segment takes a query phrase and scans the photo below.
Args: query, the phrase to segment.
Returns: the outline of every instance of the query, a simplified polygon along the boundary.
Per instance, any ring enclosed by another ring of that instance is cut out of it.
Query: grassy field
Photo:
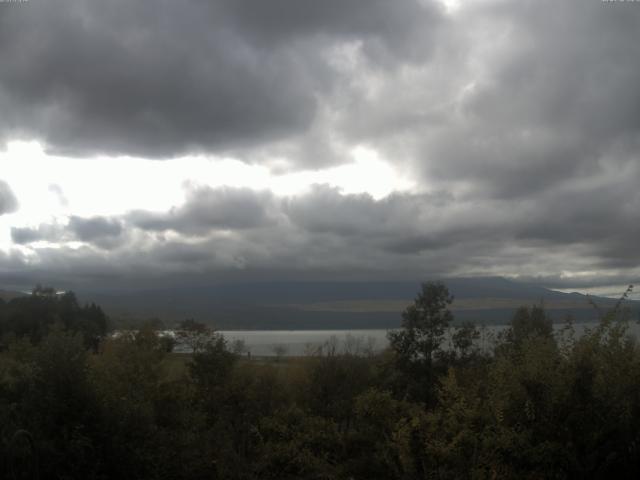
[[[293,370],[302,366],[312,358],[308,356],[286,356],[281,357],[269,356],[252,356],[251,357],[241,356],[238,361],[237,368],[266,368],[274,370],[282,374],[289,374]],[[187,371],[187,366],[192,356],[190,353],[170,353],[163,361],[167,370],[167,376],[169,380],[176,380],[182,377]]]

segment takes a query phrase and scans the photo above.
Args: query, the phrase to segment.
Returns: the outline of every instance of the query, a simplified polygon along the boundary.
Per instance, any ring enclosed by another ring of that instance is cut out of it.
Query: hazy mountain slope
[[[0,299],[7,301],[11,300],[11,299],[27,295],[26,293],[20,292],[0,289]]]
[[[169,322],[189,317],[213,323],[219,328],[295,329],[350,328],[389,328],[399,325],[401,312],[412,300],[420,288],[417,282],[310,282],[298,283],[280,282],[275,283],[222,284],[205,287],[180,287],[151,290],[99,292],[77,292],[82,301],[94,301],[103,306],[110,315],[122,317],[158,317]],[[470,320],[487,323],[506,323],[517,307],[542,302],[556,320],[562,320],[569,313],[579,321],[594,320],[597,314],[584,295],[562,293],[536,286],[496,277],[446,279],[446,283],[455,297],[453,310],[457,320]],[[605,298],[594,298],[604,308],[612,307],[616,300]],[[637,303],[629,303],[637,310]]]

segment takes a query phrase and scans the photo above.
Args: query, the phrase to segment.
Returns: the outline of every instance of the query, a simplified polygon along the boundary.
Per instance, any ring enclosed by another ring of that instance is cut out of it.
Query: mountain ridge
[[[84,289],[74,291],[81,303],[93,302],[101,306],[111,318],[128,321],[159,318],[169,325],[186,317],[212,324],[219,329],[328,329],[393,328],[400,325],[402,311],[414,300],[420,289],[421,282],[373,281],[309,282],[268,282],[227,283],[193,286],[180,286],[131,290],[127,289],[103,291]],[[577,292],[563,293],[536,285],[500,277],[459,277],[441,279],[455,298],[451,308],[456,321],[471,321],[484,324],[503,324],[508,322],[517,308],[524,305],[542,304],[556,323],[570,315],[577,321],[592,321],[598,319],[598,310],[589,302],[594,302],[604,310],[612,308],[618,300],[613,298],[583,295]],[[6,301],[27,294],[0,289],[0,297]],[[626,301],[634,316],[640,312],[640,301]]]
[[[420,288],[420,282],[330,282],[262,282],[217,284],[205,286],[191,286],[104,293],[87,291],[76,291],[81,301],[91,301],[103,306],[109,315],[129,318],[156,317],[169,322],[189,318],[212,323],[220,328],[256,329],[393,328],[400,324],[402,310],[413,301]],[[589,321],[597,319],[597,311],[589,302],[590,298],[604,309],[613,307],[617,299],[560,292],[539,286],[499,277],[442,278],[454,297],[453,312],[457,320],[499,324],[508,322],[517,306],[543,303],[556,322],[571,314],[577,321]],[[634,311],[640,310],[640,302],[628,301]]]

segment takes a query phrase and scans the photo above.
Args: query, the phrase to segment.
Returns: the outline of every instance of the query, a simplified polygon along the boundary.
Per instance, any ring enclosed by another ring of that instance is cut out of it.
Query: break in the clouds
[[[640,258],[636,246],[640,222],[640,59],[636,49],[640,18],[638,2],[473,0],[468,2],[355,0],[319,2],[294,0],[138,1],[32,0],[26,3],[0,5],[0,140],[5,144],[0,177],[0,270],[15,286],[49,277],[100,284],[157,279],[210,280],[288,278],[416,278],[453,275],[512,275],[563,288],[612,285],[636,281],[640,275]]]

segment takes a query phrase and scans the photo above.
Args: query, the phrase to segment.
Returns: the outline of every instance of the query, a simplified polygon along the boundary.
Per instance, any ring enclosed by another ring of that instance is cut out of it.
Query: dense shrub
[[[450,348],[443,342],[453,316],[447,310],[451,299],[444,285],[427,285],[404,315],[404,330],[391,336],[391,348],[378,356],[354,342],[344,351],[331,342],[304,359],[247,360],[232,352],[222,336],[197,328],[198,344],[193,354],[169,353],[166,344],[150,326],[112,338],[104,337],[103,315],[97,306],[79,307],[71,293],[61,296],[40,288],[32,297],[0,305],[3,350],[0,354],[0,478],[121,479],[281,479],[638,478],[640,465],[640,346],[628,333],[628,325],[621,308],[603,316],[598,326],[577,337],[570,322],[558,335],[541,307],[524,307],[515,312],[512,323],[489,352],[476,349],[477,331],[469,324],[452,332]]]

